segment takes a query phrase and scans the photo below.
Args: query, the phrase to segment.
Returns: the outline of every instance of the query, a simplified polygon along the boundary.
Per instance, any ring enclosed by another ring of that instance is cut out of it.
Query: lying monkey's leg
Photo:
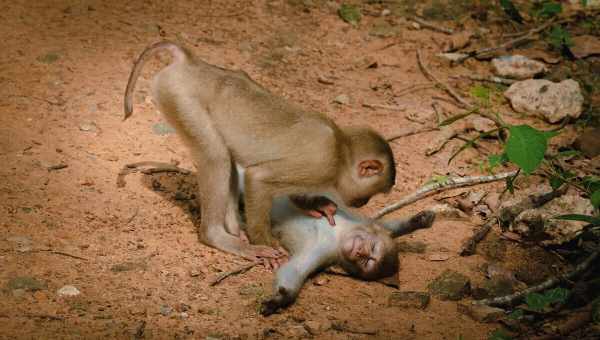
[[[411,233],[416,230],[431,227],[435,218],[435,213],[429,210],[425,210],[414,215],[408,218],[395,220],[385,221],[378,221],[377,223],[381,224],[385,228],[391,231],[391,237],[393,238]]]

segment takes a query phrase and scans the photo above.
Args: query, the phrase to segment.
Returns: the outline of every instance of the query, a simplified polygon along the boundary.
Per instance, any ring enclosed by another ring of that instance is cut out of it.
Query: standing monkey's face
[[[340,247],[340,251],[343,262],[342,265],[345,270],[358,277],[369,280],[389,275],[388,273],[397,270],[397,263],[388,263],[391,257],[396,257],[397,262],[397,253],[393,245],[391,238],[386,234],[367,227],[360,227],[346,233],[341,240]]]

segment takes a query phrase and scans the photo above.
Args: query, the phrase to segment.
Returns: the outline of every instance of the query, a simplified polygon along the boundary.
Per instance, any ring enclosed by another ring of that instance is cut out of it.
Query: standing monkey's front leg
[[[274,247],[278,247],[279,243],[272,237],[271,230],[271,224],[270,213],[272,206],[273,194],[270,186],[263,182],[260,169],[247,169],[244,180],[245,186],[245,194],[244,198],[245,204],[245,210],[247,227],[246,228],[249,239],[252,244],[260,244]]]

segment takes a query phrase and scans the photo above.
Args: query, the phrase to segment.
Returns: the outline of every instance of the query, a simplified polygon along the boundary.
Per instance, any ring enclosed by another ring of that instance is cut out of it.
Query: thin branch
[[[387,214],[417,201],[438,192],[462,187],[469,186],[497,181],[516,175],[517,171],[511,171],[492,175],[482,176],[452,177],[442,182],[438,182],[425,185],[413,193],[390,205],[380,210],[373,218],[378,219]]]
[[[509,86],[516,82],[516,80],[494,76],[490,76],[470,75],[460,75],[456,76],[449,76],[454,79],[459,78],[464,78],[469,79],[475,81],[481,81],[495,83]]]
[[[85,261],[89,261],[89,259],[75,255],[66,252],[49,249],[36,249],[38,250],[33,250],[30,252],[48,252],[52,254],[60,255],[68,257]]]
[[[422,59],[421,53],[418,48],[416,54],[419,66],[426,77],[434,82],[443,89],[458,102],[465,108],[470,108],[472,105],[461,96],[448,85],[443,82],[430,72],[428,68],[425,65]]]
[[[387,137],[386,140],[389,142],[405,137],[417,134],[433,131],[438,130],[438,128],[436,127],[420,127],[422,128],[408,127],[410,128],[405,128]]]
[[[244,273],[248,271],[257,265],[258,265],[262,262],[257,261],[247,264],[243,265],[230,271],[222,273],[215,278],[209,282],[209,286],[214,286],[218,284],[222,281],[231,276],[239,275]]]
[[[444,27],[430,23],[422,19],[413,16],[409,19],[419,24],[424,27],[443,33],[450,35],[454,33],[454,30],[449,28]]]
[[[413,92],[434,88],[435,88],[435,85],[430,83],[425,83],[427,84],[417,84],[411,85],[400,90],[394,93],[394,97],[399,97]]]
[[[600,251],[595,251],[587,258],[583,262],[576,266],[574,270],[562,276],[556,276],[545,281],[540,284],[528,288],[510,295],[487,299],[473,301],[472,304],[477,305],[489,305],[496,306],[511,305],[517,302],[522,298],[531,293],[543,291],[556,285],[564,280],[569,280],[588,269],[600,253]]]
[[[484,239],[491,229],[494,224],[498,223],[497,217],[493,216],[481,226],[474,232],[472,236],[463,242],[460,252],[460,256],[469,256],[475,253],[475,250],[478,243]]]
[[[363,103],[362,106],[368,108],[375,109],[379,109],[395,111],[400,111],[402,112],[406,110],[406,107],[397,106],[387,105],[377,104]]]

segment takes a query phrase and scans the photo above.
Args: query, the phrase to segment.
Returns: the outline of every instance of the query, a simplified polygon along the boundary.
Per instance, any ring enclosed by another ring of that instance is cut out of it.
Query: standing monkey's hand
[[[328,221],[331,226],[335,226],[335,221],[334,216],[337,210],[337,206],[334,202],[323,196],[313,196],[299,195],[295,195],[290,197],[291,201],[307,215],[316,218],[326,217]]]

